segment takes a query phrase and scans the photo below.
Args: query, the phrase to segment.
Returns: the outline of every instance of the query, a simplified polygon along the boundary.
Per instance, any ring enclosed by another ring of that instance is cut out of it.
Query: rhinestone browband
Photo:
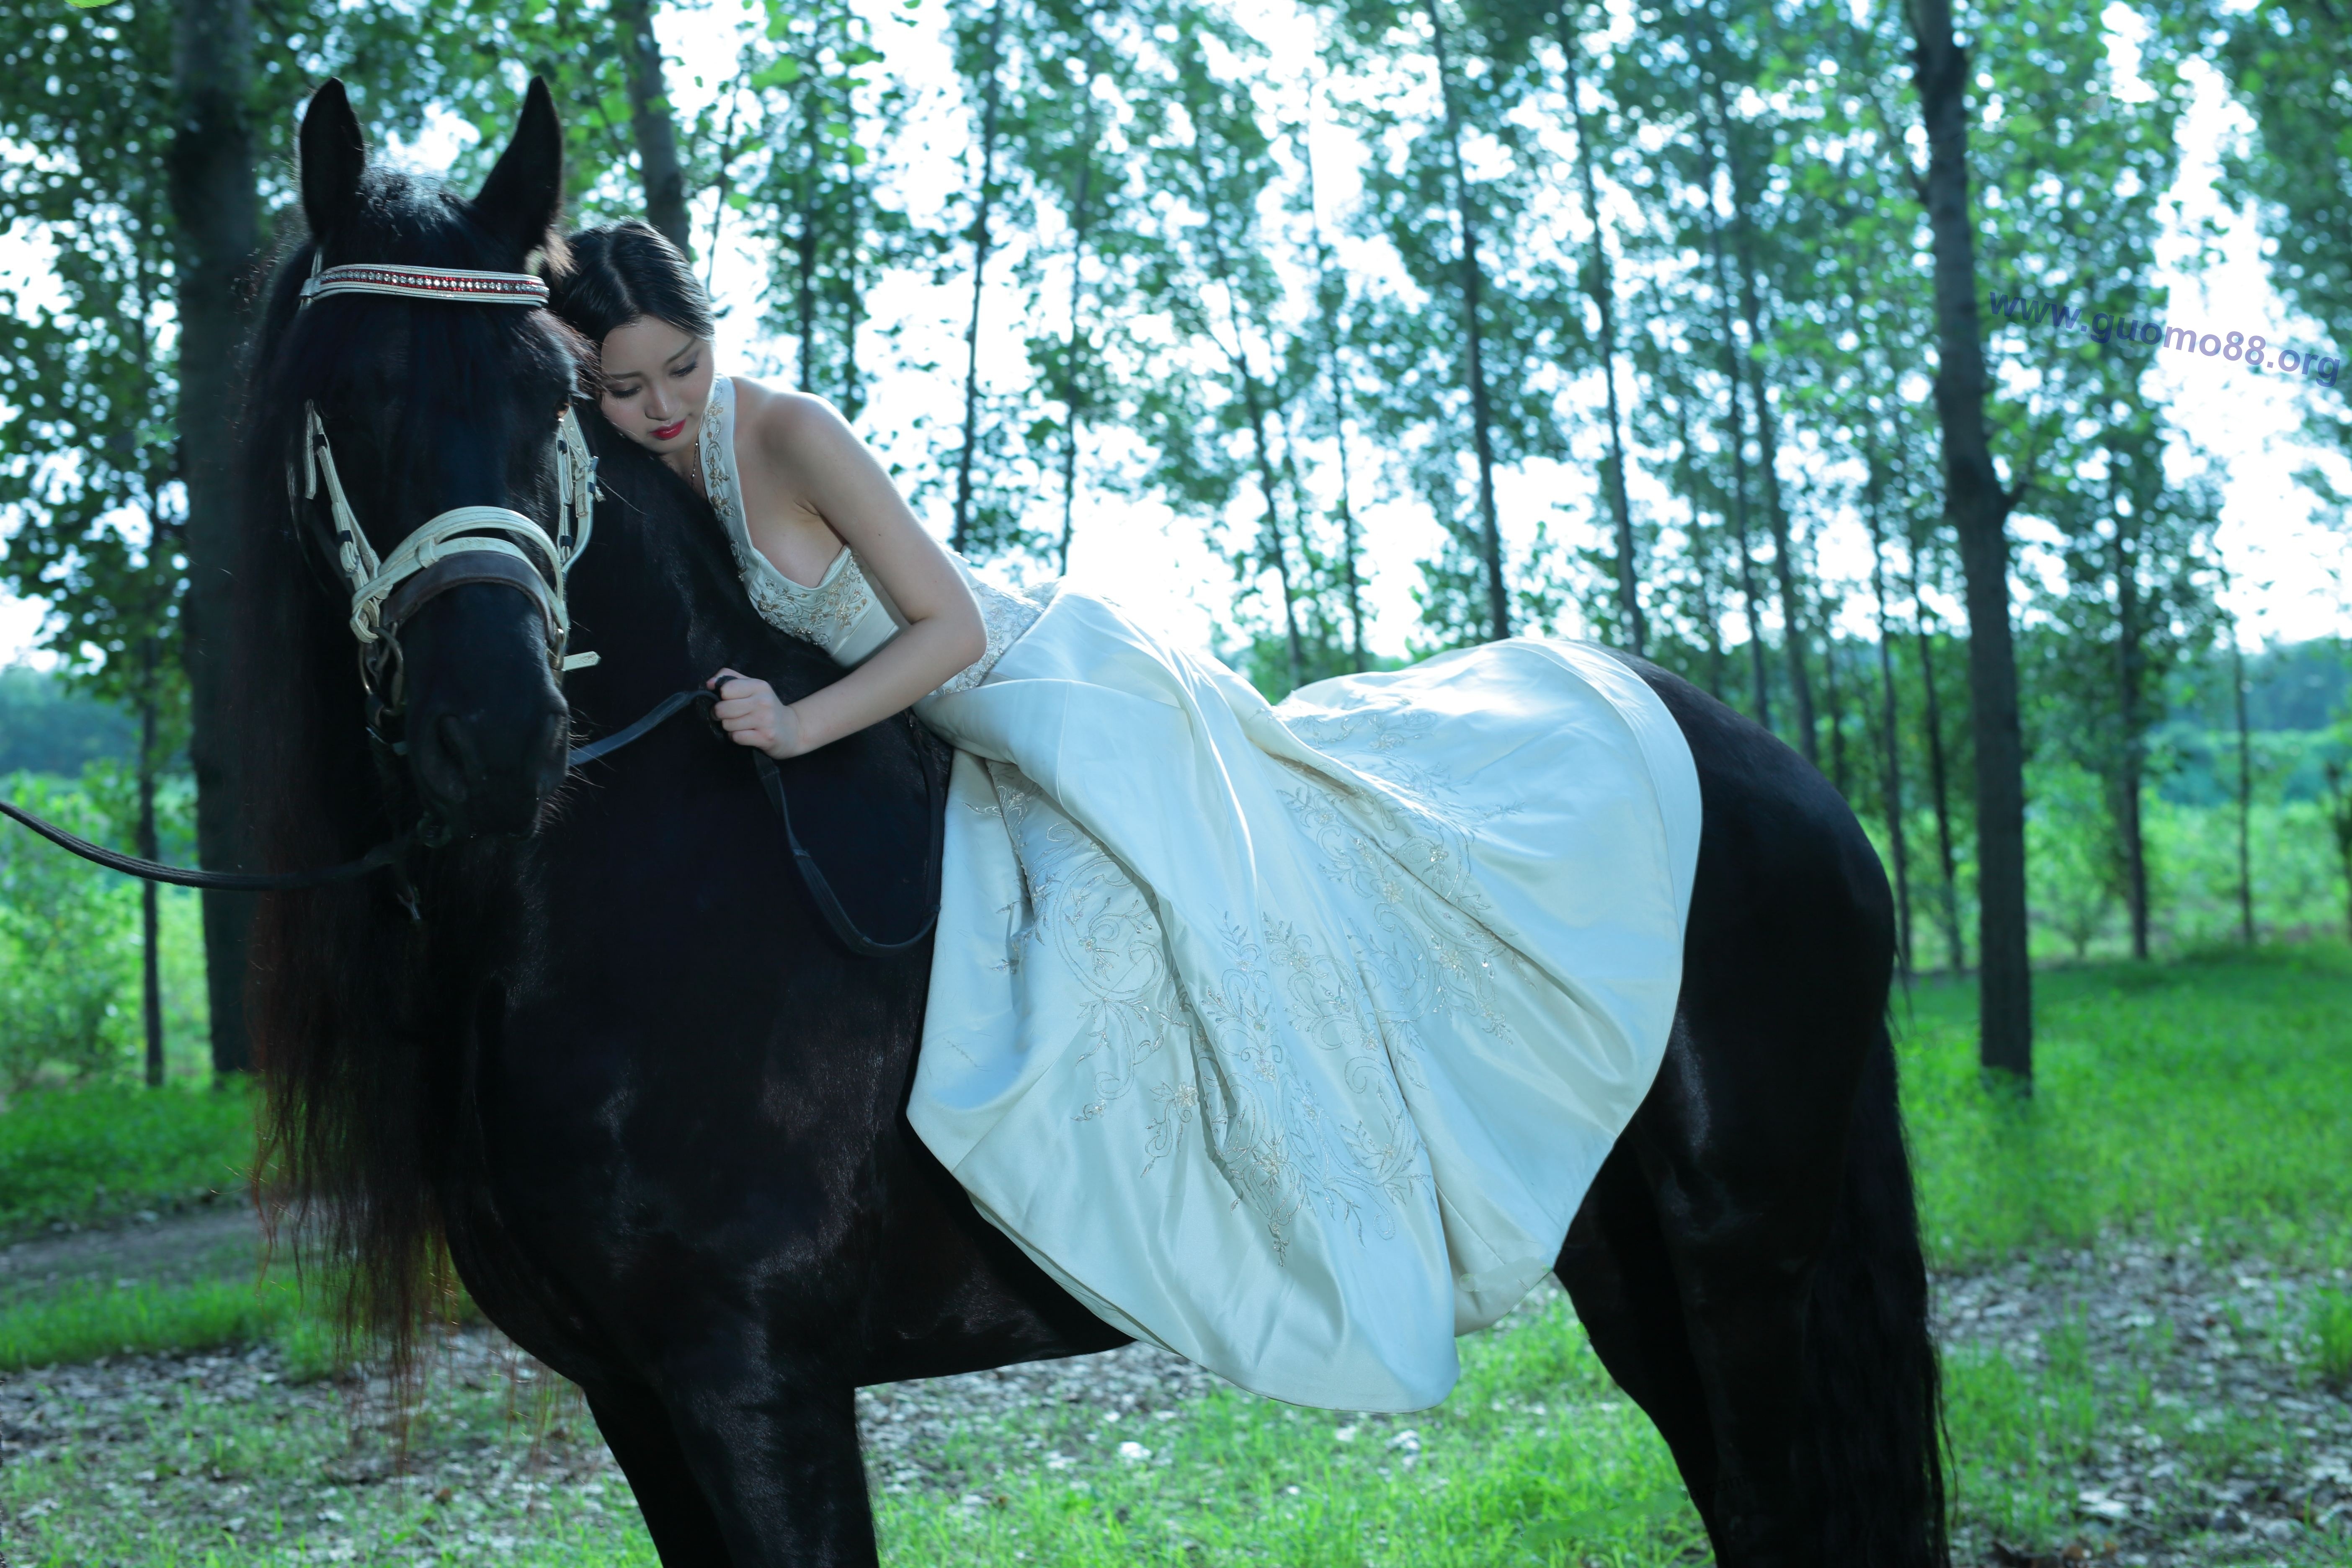
[[[366,293],[450,301],[512,304],[536,308],[546,305],[550,290],[541,279],[529,274],[356,263],[321,268],[315,268],[301,289],[302,302],[335,293]]]

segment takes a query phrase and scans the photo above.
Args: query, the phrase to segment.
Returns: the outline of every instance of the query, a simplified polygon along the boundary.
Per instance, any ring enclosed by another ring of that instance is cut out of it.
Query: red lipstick
[[[655,439],[664,441],[675,438],[682,432],[686,426],[687,421],[683,417],[669,425],[655,428],[651,433]]]

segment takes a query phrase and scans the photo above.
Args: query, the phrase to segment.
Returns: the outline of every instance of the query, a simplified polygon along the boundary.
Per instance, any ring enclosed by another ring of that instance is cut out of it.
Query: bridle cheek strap
[[[593,662],[593,656],[564,656],[570,630],[565,588],[567,571],[587,545],[593,529],[593,461],[572,409],[562,411],[556,432],[559,527],[552,539],[534,520],[509,508],[482,505],[459,507],[436,515],[405,538],[388,557],[379,557],[362,529],[342,486],[321,418],[313,405],[306,404],[303,498],[313,500],[325,489],[339,563],[352,590],[350,626],[362,647],[376,644],[436,594],[464,582],[501,582],[530,593],[541,609],[551,657],[562,669]],[[486,553],[510,558],[499,571],[451,570],[457,557]]]

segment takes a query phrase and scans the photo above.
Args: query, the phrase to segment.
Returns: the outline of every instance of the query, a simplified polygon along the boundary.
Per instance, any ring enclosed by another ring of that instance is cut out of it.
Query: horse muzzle
[[[403,729],[411,776],[427,815],[456,837],[527,834],[567,773],[569,718],[530,601],[501,583],[478,580],[437,593],[401,630],[407,702]]]

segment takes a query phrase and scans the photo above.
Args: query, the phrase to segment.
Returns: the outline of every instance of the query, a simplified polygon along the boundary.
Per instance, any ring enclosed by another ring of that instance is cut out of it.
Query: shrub
[[[0,1092],[16,1093],[43,1076],[81,1079],[116,1064],[124,1051],[118,1004],[130,984],[136,961],[136,895],[132,885],[12,826],[0,837]],[[110,836],[110,825],[83,790],[21,773],[5,784],[10,799],[71,831],[101,840]]]

